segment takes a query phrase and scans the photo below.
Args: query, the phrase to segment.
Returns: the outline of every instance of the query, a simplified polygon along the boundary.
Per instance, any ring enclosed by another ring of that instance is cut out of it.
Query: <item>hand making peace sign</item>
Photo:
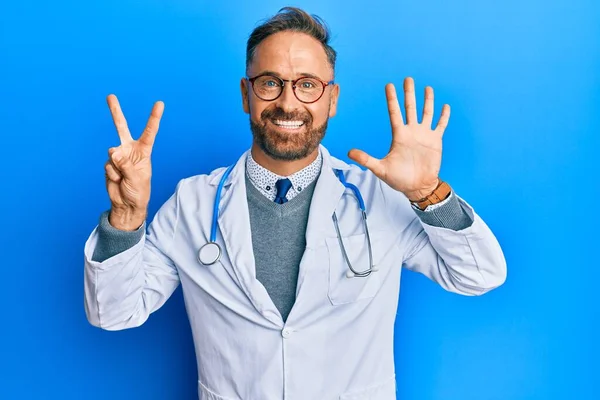
[[[403,120],[395,89],[393,84],[386,85],[386,96],[392,131],[392,143],[388,154],[382,159],[377,159],[360,150],[354,149],[349,152],[348,156],[356,162],[371,170],[374,174],[394,189],[403,193],[411,200],[419,200],[433,192],[438,184],[438,174],[441,166],[442,152],[442,137],[450,116],[450,107],[446,103],[443,107],[440,119],[435,129],[431,129],[433,119],[434,101],[433,88],[426,87],[422,122],[420,124],[417,118],[414,82],[412,78],[406,78],[404,82],[404,98],[406,117],[406,125]]]
[[[107,101],[114,123],[119,135],[121,144],[108,150],[109,158],[105,165],[106,177],[106,185],[112,206],[109,221],[114,227],[124,230],[135,230],[145,221],[150,196],[151,158],[152,149],[164,109],[164,104],[160,101],[155,103],[145,129],[138,140],[134,140],[129,131],[126,120],[115,95],[109,95]]]

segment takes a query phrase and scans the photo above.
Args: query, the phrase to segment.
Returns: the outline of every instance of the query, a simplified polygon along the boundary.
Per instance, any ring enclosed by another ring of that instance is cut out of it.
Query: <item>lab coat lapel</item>
[[[231,264],[230,267],[238,279],[240,286],[260,314],[277,325],[281,325],[281,317],[264,286],[256,278],[255,261],[252,242],[250,220],[247,200],[245,176],[246,170],[246,159],[248,152],[245,152],[234,167],[223,190],[222,198],[219,209],[219,229],[222,235],[228,257]]]
[[[323,157],[323,163],[319,178],[316,184],[310,208],[306,234],[307,247],[316,247],[321,240],[327,236],[335,235],[335,232],[332,220],[332,216],[345,190],[345,188],[333,171],[334,168],[340,169],[344,171],[348,169],[348,165],[334,161],[325,147],[321,146],[321,150]]]
[[[307,251],[305,251],[300,267],[297,288],[297,303],[300,296],[301,290],[307,273],[309,273],[311,268],[316,268],[319,264],[314,262],[315,252],[307,250],[319,247],[323,242],[325,237],[334,236],[336,235],[333,223],[332,216],[345,190],[345,188],[334,173],[333,168],[345,170],[349,169],[347,164],[334,161],[327,150],[321,145],[321,150],[323,157],[323,162],[321,172],[315,187],[310,207],[306,231],[306,243]],[[310,289],[306,290],[310,293]]]

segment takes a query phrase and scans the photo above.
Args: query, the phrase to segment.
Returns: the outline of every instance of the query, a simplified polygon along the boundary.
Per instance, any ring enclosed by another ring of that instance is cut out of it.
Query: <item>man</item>
[[[198,390],[202,399],[395,399],[393,332],[402,266],[426,275],[446,290],[466,295],[480,295],[504,283],[506,272],[505,259],[494,235],[472,208],[439,177],[443,133],[451,111],[445,105],[438,123],[432,130],[433,90],[426,87],[423,121],[417,120],[413,80],[404,80],[405,122],[402,117],[393,84],[385,86],[392,129],[390,154],[380,160],[354,149],[348,156],[368,169],[351,166],[331,156],[321,144],[329,118],[335,116],[339,90],[334,78],[336,52],[328,45],[329,35],[321,20],[295,8],[286,8],[254,30],[247,43],[247,76],[240,81],[243,110],[250,115],[253,144],[234,166],[180,180],[172,197],[162,206],[145,232],[151,173],[150,155],[164,106],[157,101],[141,138],[133,141],[115,96],[107,98],[122,145],[109,150],[105,177],[112,208],[104,213],[85,245],[85,308],[90,323],[106,330],[119,330],[138,326],[163,305],[181,282],[193,334],[199,375]]]

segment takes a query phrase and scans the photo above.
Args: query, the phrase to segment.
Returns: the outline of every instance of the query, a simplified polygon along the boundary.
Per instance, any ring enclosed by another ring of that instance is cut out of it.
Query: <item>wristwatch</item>
[[[446,199],[450,194],[452,190],[448,183],[445,182],[440,179],[439,184],[433,192],[427,196],[421,199],[410,202],[421,210],[424,210],[427,206],[438,203]]]

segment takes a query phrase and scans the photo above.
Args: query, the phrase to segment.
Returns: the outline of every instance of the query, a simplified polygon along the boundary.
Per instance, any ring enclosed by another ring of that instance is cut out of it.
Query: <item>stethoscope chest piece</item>
[[[198,254],[198,258],[200,262],[204,265],[211,265],[215,263],[220,259],[221,255],[221,248],[217,243],[213,242],[208,242],[200,248]]]

